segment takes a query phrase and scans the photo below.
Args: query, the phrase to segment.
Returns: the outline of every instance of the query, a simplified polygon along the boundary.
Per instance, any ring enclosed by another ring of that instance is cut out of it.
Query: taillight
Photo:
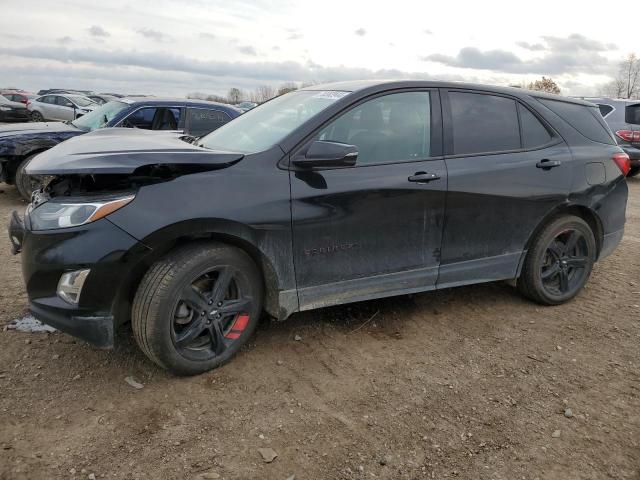
[[[616,164],[623,174],[625,177],[631,169],[630,158],[626,153],[615,153],[612,158]]]
[[[617,132],[616,130],[616,135],[620,138],[628,142],[640,142],[640,131],[624,130],[618,130]]]

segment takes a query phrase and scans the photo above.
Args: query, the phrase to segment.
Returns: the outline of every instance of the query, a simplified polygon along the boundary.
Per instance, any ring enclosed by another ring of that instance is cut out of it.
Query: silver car
[[[99,107],[100,106],[85,96],[72,94],[51,94],[39,97],[28,104],[27,107],[30,112],[32,121],[40,122],[49,120],[56,121],[71,121]]]

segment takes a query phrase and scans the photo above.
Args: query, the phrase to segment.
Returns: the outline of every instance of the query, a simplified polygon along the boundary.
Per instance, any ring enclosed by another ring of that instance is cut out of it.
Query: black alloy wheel
[[[183,288],[173,313],[172,338],[177,349],[183,356],[196,360],[207,360],[221,355],[238,339],[249,323],[253,300],[248,294],[248,289],[232,266],[223,266],[212,269],[201,275]]]
[[[590,262],[587,239],[579,230],[570,229],[560,233],[551,241],[546,250],[544,262],[541,267],[540,275],[545,288],[551,295],[563,295],[575,289],[582,284]]]
[[[523,265],[521,274],[517,281],[517,286],[521,293],[536,302],[546,305],[558,305],[568,301],[577,295],[587,282],[597,255],[597,248],[594,234],[590,226],[582,218],[571,215],[565,215],[556,218],[550,222],[533,238]]]

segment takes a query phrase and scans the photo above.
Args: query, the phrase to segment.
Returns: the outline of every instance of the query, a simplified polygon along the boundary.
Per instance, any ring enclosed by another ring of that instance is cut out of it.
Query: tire
[[[42,114],[41,113],[37,111],[33,111],[32,113],[31,111],[31,121],[36,122],[44,122],[44,118]]]
[[[41,177],[26,174],[25,170],[28,164],[35,155],[35,154],[26,158],[21,162],[16,171],[15,178],[15,185],[23,199],[30,201],[32,192],[38,189],[42,186],[42,181]]]
[[[236,248],[212,242],[199,242],[187,245],[171,252],[151,266],[139,285],[132,305],[132,327],[135,340],[147,357],[159,366],[177,375],[195,375],[218,367],[232,358],[253,333],[262,310],[263,288],[261,275],[253,260],[244,252]],[[220,287],[227,278],[231,278],[226,289]]]
[[[545,305],[557,305],[567,302],[577,295],[587,282],[596,258],[596,244],[593,232],[587,223],[579,217],[567,215],[557,218],[544,227],[536,236],[527,254],[520,277],[517,282],[518,289],[523,295],[536,302]]]

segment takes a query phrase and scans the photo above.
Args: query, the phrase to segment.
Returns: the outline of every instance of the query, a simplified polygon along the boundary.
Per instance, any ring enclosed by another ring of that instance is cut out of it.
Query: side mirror
[[[358,151],[356,146],[337,142],[325,141],[315,141],[310,146],[305,156],[293,159],[291,163],[303,168],[326,167],[343,167],[354,166],[356,163]]]

